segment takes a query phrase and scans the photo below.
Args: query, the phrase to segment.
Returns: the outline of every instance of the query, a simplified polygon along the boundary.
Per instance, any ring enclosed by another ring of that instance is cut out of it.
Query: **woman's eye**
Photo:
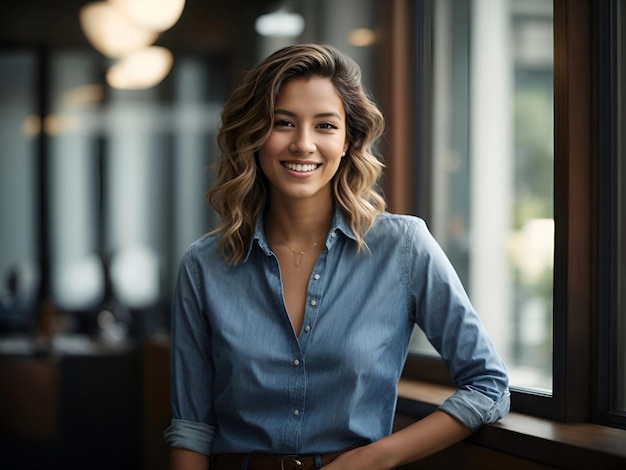
[[[275,122],[275,126],[278,127],[293,127],[293,124],[290,122],[286,120],[278,120]]]
[[[319,128],[331,130],[338,129],[338,126],[337,126],[331,122],[327,122],[320,124]]]

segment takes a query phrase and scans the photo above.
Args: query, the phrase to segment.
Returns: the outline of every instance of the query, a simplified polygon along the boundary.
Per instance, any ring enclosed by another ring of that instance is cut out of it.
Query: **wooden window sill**
[[[626,430],[589,423],[564,423],[513,412],[498,422],[484,427],[468,439],[469,443],[525,459],[560,468],[626,468]],[[453,393],[453,388],[429,383],[405,379],[401,379],[398,386],[399,397],[397,414],[404,423],[421,418],[434,409]]]

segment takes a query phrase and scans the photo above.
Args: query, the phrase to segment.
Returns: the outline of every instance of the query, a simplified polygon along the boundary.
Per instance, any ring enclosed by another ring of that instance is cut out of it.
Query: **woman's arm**
[[[170,337],[170,384],[171,420],[170,425],[164,432],[164,439],[167,446],[173,449],[188,449],[204,455],[210,455],[212,451],[212,444],[216,431],[214,424],[214,412],[211,392],[214,387],[214,371],[212,362],[210,326],[207,316],[205,294],[200,264],[194,254],[195,250],[193,244],[181,260],[176,289],[172,303]],[[178,456],[176,451],[175,458],[187,458]]]
[[[423,458],[440,451],[464,439],[472,434],[472,430],[445,412],[438,410],[428,416],[409,426],[369,445],[352,450],[342,455],[330,464],[322,468],[326,470],[388,470]]]
[[[169,470],[207,470],[209,466],[209,457],[203,454],[192,451],[187,449],[174,447],[170,449]]]

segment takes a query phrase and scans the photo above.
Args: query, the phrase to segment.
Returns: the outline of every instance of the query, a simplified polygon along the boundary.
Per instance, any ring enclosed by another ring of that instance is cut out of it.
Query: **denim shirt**
[[[366,248],[358,252],[355,237],[339,210],[309,280],[303,326],[299,335],[294,332],[284,304],[279,263],[264,235],[261,217],[244,261],[232,266],[217,251],[218,235],[201,238],[189,247],[181,261],[171,320],[171,390],[172,422],[165,432],[166,444],[208,454],[227,452],[260,452],[304,455],[329,452],[375,441],[391,433],[397,397],[397,386],[409,348],[414,325],[419,325],[443,359],[458,389],[439,408],[473,429],[502,418],[509,410],[508,378],[504,363],[498,355],[451,264],[420,218],[384,213],[366,235]]]

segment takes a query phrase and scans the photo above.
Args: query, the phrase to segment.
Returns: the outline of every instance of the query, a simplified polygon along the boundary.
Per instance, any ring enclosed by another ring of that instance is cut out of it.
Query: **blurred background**
[[[549,393],[552,385],[553,163],[553,112],[552,1],[543,0],[442,0],[438,1],[312,0],[109,0],[105,2],[25,0],[4,6],[0,21],[0,465],[1,469],[51,468],[166,469],[167,454],[161,435],[169,420],[167,355],[169,310],[178,261],[186,246],[216,225],[216,219],[203,198],[214,176],[208,168],[218,157],[215,139],[221,107],[246,70],[276,48],[295,42],[316,41],[334,44],[361,64],[365,84],[387,116],[390,131],[379,147],[390,171],[383,184],[392,210],[423,216],[451,259],[509,367],[514,385]],[[412,349],[414,354],[437,355],[417,332]],[[394,96],[393,90],[399,76],[408,77],[407,95]],[[399,32],[409,43],[396,43]]]

